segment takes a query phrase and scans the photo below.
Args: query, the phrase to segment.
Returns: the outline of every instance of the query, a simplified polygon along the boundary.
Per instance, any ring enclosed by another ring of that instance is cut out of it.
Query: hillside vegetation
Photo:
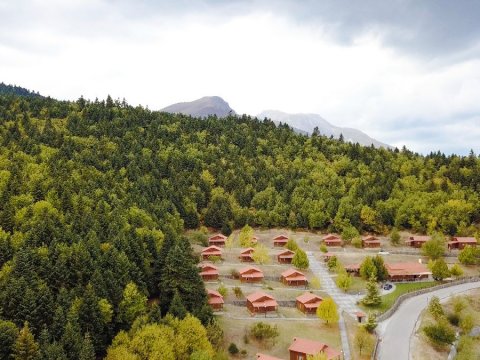
[[[101,357],[116,334],[131,327],[136,318],[140,317],[129,336],[124,333],[116,343],[118,353],[131,351],[130,342],[137,334],[162,333],[181,332],[182,324],[169,319],[160,329],[151,329],[148,324],[160,321],[167,313],[191,312],[212,332],[211,313],[206,306],[205,290],[196,270],[190,245],[182,236],[184,229],[205,225],[227,232],[248,223],[253,226],[303,228],[341,231],[348,226],[363,231],[385,232],[392,226],[422,232],[438,230],[447,234],[473,234],[480,215],[480,160],[472,153],[469,157],[447,156],[438,153],[423,157],[406,150],[394,151],[341,142],[314,134],[310,137],[296,134],[286,126],[276,127],[272,121],[233,116],[220,120],[215,117],[203,119],[152,111],[108,98],[104,101],[58,101],[49,98],[2,95],[0,99],[0,317],[0,327],[11,329],[11,339],[27,341],[25,333],[32,332],[44,358],[77,358],[91,348]],[[0,359],[6,359],[16,348],[8,338],[0,353]],[[204,351],[211,356],[213,349],[206,345],[204,350],[183,348],[182,357],[190,351]],[[147,308],[146,297],[153,299]],[[23,327],[18,339],[15,332]],[[210,341],[215,337],[208,331]]]

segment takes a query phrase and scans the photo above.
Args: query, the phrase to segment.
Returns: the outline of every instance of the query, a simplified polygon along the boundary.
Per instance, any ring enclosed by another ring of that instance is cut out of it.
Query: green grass
[[[374,310],[380,312],[378,313],[383,313],[392,307],[394,303],[399,296],[409,292],[430,287],[441,284],[440,283],[433,281],[430,282],[405,283],[396,284],[395,290],[387,295],[381,296],[382,302],[379,306],[375,307],[367,307],[363,305],[360,305],[363,309],[368,310]]]

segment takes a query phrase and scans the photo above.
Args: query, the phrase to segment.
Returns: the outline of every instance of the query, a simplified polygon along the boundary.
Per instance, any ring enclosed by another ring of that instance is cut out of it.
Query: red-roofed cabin
[[[306,292],[296,298],[296,306],[298,309],[304,313],[309,314],[315,314],[318,307],[323,300],[320,296],[314,294],[309,292]]]
[[[255,267],[252,266],[241,269],[239,272],[241,282],[258,282],[263,280],[264,276],[262,271]]]
[[[218,280],[219,274],[218,268],[215,266],[211,264],[201,264],[199,265],[200,271],[200,275],[204,281],[211,281]]]
[[[222,295],[216,291],[207,289],[208,304],[215,310],[223,310],[224,300]]]
[[[447,245],[450,250],[453,249],[460,249],[458,250],[464,249],[467,245],[475,247],[477,245],[477,241],[476,238],[472,237],[453,237],[451,241],[449,241]]]
[[[263,354],[259,353],[257,353],[256,356],[256,360],[282,360],[282,359],[268,355]]]
[[[252,248],[247,248],[240,252],[239,259],[243,262],[253,262],[254,260],[252,256],[254,249]]]
[[[274,246],[285,246],[288,241],[288,236],[284,235],[280,235],[273,238],[273,242]]]
[[[341,360],[341,354],[338,350],[334,349],[327,345],[323,343],[316,341],[294,337],[293,342],[289,348],[290,356],[290,360],[306,360],[308,355],[316,355],[323,352],[326,356],[328,360]]]
[[[360,274],[360,264],[351,264],[347,265],[343,268],[345,269],[347,273],[354,274],[352,275],[359,276]]]
[[[342,245],[342,241],[340,237],[336,235],[332,234],[325,235],[322,239],[326,246],[340,246]]]
[[[281,280],[285,285],[294,286],[304,286],[308,284],[308,281],[305,275],[301,272],[297,270],[293,269],[289,269],[281,273]]]
[[[265,313],[278,310],[278,305],[276,301],[273,296],[267,294],[261,291],[250,294],[247,297],[247,307],[250,312],[254,314],[259,313]]]
[[[362,239],[362,247],[367,248],[379,248],[381,245],[380,240],[376,237],[372,235],[368,235],[370,236],[364,236]]]
[[[207,260],[211,257],[216,256],[221,257],[222,255],[222,250],[218,247],[214,245],[212,245],[202,250],[201,255],[203,260]]]
[[[426,280],[430,278],[432,274],[427,268],[424,264],[417,262],[406,262],[402,263],[384,263],[388,273],[388,280],[393,282],[394,281],[409,281]]]
[[[431,237],[429,236],[410,236],[408,240],[405,241],[406,245],[410,246],[411,247],[418,248],[422,247],[423,244],[431,239]]]
[[[331,258],[334,256],[335,256],[335,254],[328,252],[326,253],[324,253],[323,256],[324,262],[328,262],[330,259]]]
[[[212,236],[211,236],[208,241],[209,241],[209,245],[224,246],[225,246],[225,242],[227,239],[227,237],[222,234],[217,234]]]
[[[277,255],[277,259],[279,263],[285,263],[290,264],[292,261],[293,257],[295,254],[296,253],[288,249],[284,251]]]

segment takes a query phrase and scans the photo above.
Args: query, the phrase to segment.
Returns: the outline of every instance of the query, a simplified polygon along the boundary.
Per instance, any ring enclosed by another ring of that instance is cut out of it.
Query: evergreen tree
[[[18,334],[18,330],[14,323],[9,321],[0,320],[0,360],[6,360],[10,359],[12,354],[14,345],[16,341]]]
[[[380,255],[376,255],[372,260],[374,265],[375,265],[376,271],[376,277],[377,281],[384,281],[388,279],[388,272],[384,264],[384,260],[383,259]]]
[[[79,355],[79,360],[95,360],[95,352],[93,344],[91,339],[89,333],[85,333],[85,334],[81,347]]]
[[[367,256],[363,261],[360,266],[360,274],[363,279],[377,278],[377,269],[376,265],[373,260],[371,256]]]
[[[298,248],[294,255],[292,259],[292,265],[299,269],[307,269],[309,266],[309,261],[307,256],[305,252],[300,248]]]
[[[367,288],[367,292],[366,296],[362,299],[362,303],[367,306],[377,306],[381,304],[381,298],[379,294],[379,292],[378,285],[374,276],[372,275],[368,281],[366,286]]]
[[[25,322],[23,327],[20,331],[15,343],[13,351],[13,359],[18,360],[35,360],[39,355],[39,347],[34,338],[33,334],[31,333],[27,322]]]
[[[182,319],[186,316],[187,312],[183,304],[179,294],[177,290],[175,290],[174,295],[169,308],[168,313],[177,318]]]

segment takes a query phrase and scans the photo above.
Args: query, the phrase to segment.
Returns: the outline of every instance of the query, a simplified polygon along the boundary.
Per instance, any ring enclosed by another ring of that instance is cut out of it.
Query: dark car
[[[393,285],[391,284],[387,284],[389,283],[385,284],[384,284],[383,288],[384,290],[388,290],[392,289]]]

